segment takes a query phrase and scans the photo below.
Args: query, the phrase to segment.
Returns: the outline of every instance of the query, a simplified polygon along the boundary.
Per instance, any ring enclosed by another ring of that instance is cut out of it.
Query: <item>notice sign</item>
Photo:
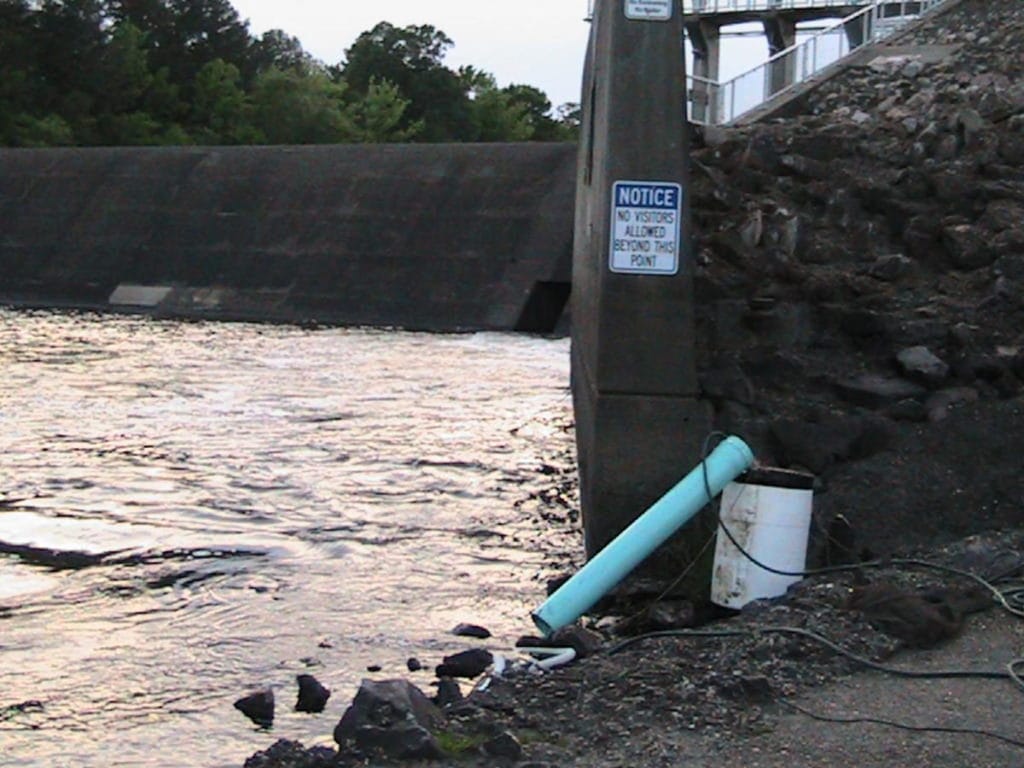
[[[656,275],[673,275],[678,272],[679,264],[680,225],[682,210],[682,188],[678,183],[659,182],[616,181],[612,190],[611,219],[610,266],[611,272]]]
[[[672,4],[675,0],[625,0],[625,15],[627,19],[635,20],[666,21],[672,19]]]

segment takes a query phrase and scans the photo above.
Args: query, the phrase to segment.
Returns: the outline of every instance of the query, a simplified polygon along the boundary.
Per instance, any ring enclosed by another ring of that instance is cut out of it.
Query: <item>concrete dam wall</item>
[[[548,332],[554,329],[569,294],[576,154],[574,144],[344,145],[294,147],[0,149],[0,301],[34,305],[141,308],[163,314],[223,318],[301,320],[446,331],[488,329]]]

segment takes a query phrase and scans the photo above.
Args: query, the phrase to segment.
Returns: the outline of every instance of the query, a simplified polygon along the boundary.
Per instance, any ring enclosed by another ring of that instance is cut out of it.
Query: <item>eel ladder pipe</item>
[[[546,600],[532,615],[533,621],[545,637],[574,622],[682,526],[695,516],[708,501],[705,474],[713,496],[717,496],[725,486],[753,464],[754,454],[744,441],[735,436],[730,436],[717,446],[712,453],[606,546],[579,571]]]

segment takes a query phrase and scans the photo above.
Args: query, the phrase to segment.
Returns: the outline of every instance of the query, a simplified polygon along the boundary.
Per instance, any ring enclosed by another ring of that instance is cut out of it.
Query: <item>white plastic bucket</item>
[[[777,570],[789,572],[800,572],[805,569],[808,538],[813,504],[813,476],[781,470],[758,470],[750,472],[724,487],[720,504],[720,519],[740,546],[755,559]],[[738,609],[755,599],[780,596],[801,577],[775,574],[754,564],[718,529],[711,588],[711,601],[721,606]]]

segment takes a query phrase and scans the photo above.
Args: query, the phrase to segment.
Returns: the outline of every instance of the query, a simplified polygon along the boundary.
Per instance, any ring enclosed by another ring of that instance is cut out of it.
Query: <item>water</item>
[[[280,736],[324,744],[369,664],[384,667],[378,677],[405,675],[405,660],[414,654],[430,666],[466,644],[448,633],[461,620],[489,625],[500,645],[529,630],[527,614],[543,596],[545,536],[523,502],[550,486],[542,464],[569,451],[568,342],[497,334],[450,336],[362,330],[306,330],[258,325],[164,322],[141,318],[0,311],[0,757],[0,766],[236,766]],[[260,732],[231,707],[238,696],[265,685],[275,685],[278,715],[272,733]],[[312,673],[335,692],[324,716],[293,714],[296,673]]]

